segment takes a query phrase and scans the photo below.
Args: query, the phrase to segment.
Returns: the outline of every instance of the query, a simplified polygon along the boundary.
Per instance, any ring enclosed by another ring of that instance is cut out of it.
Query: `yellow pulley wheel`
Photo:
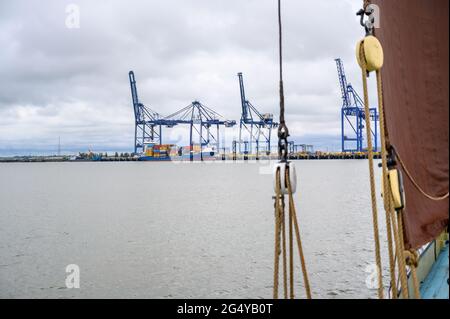
[[[376,37],[372,36],[367,36],[362,40],[357,43],[356,51],[357,61],[362,69],[363,66],[360,55],[361,45],[363,45],[367,71],[371,72],[380,70],[382,68],[384,61],[384,55],[381,43],[379,41]]]
[[[397,169],[393,169],[389,170],[388,175],[394,206],[394,207],[397,211],[403,209],[405,206],[405,199],[403,185],[403,178],[401,172]]]

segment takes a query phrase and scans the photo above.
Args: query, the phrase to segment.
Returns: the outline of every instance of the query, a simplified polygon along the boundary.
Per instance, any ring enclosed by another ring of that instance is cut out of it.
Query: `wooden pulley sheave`
[[[381,44],[377,38],[371,35],[369,35],[357,43],[356,50],[356,55],[358,63],[361,68],[363,67],[363,61],[361,61],[361,46],[363,46],[364,56],[365,60],[366,68],[368,72],[378,71],[382,68],[384,61],[384,57],[383,50]]]

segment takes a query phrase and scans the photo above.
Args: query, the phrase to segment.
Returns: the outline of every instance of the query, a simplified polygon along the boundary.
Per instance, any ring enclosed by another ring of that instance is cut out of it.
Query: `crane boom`
[[[364,137],[363,130],[365,129],[364,124],[364,120],[366,116],[369,116],[374,123],[374,127],[375,131],[371,131],[374,142],[374,151],[376,151],[378,146],[378,130],[377,123],[379,119],[379,116],[376,108],[370,108],[370,113],[367,115],[364,109],[364,103],[351,84],[347,82],[346,76],[341,58],[335,59],[341,91],[342,106],[341,109],[341,134],[342,152],[360,152],[364,151],[363,140],[364,142]],[[352,143],[356,143],[355,147],[350,148],[346,147],[348,142]],[[345,132],[349,129],[350,136]]]
[[[242,149],[241,145],[244,144],[246,150],[245,153],[252,153],[254,143],[256,146],[256,154],[258,159],[260,151],[260,144],[263,143],[266,147],[266,153],[270,155],[270,150],[271,146],[270,142],[271,138],[271,131],[279,125],[273,121],[273,114],[268,113],[262,114],[246,99],[242,72],[238,73],[240,90],[241,104],[242,111],[240,123],[239,136],[239,153],[242,153]],[[245,141],[242,139],[244,134],[249,139]]]
[[[240,73],[238,73],[240,89],[241,100],[242,112],[242,118],[247,121],[248,115],[247,105],[248,101],[246,99],[245,95],[245,91],[243,79],[243,75],[240,71]]]
[[[348,85],[342,61],[340,58],[336,58],[338,59],[335,59],[338,73],[339,81],[341,89],[342,98],[343,102],[343,107],[347,107],[351,106],[351,104],[348,92]]]
[[[133,106],[135,115],[135,119],[138,121],[141,117],[139,105],[139,101],[137,92],[135,76],[133,71],[130,71],[129,74],[129,78],[131,91]]]
[[[134,153],[142,152],[144,148],[145,143],[153,142],[157,142],[162,143],[162,136],[160,116],[157,112],[152,111],[152,110],[141,103],[139,101],[135,76],[133,71],[129,71],[129,78],[135,121],[134,148]],[[156,132],[154,128],[158,126],[159,128],[159,132]]]

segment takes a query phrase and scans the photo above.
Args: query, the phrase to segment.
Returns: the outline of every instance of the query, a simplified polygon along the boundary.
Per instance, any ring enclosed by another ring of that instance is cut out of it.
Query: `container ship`
[[[196,161],[215,160],[217,153],[215,149],[211,147],[202,148],[200,144],[195,144],[192,146],[177,147],[179,146],[172,144],[157,144],[152,142],[144,143],[144,149],[143,153],[139,156],[138,160],[143,161]]]

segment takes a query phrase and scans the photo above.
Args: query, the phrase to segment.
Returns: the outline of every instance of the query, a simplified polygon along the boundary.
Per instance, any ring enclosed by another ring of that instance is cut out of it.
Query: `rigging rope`
[[[415,299],[420,299],[420,293],[416,269],[418,265],[419,256],[418,255],[417,251],[413,250],[410,250],[405,252],[406,260],[407,265],[410,267],[412,276],[413,278]]]
[[[284,195],[281,190],[282,181],[280,169],[277,169],[275,176],[276,180],[275,211],[275,229],[274,272],[274,283],[273,298],[277,300],[279,293],[279,271],[280,255],[282,256],[283,264],[283,287],[284,297],[293,299],[295,297],[294,288],[294,272],[293,249],[293,241],[294,231],[299,256],[307,299],[311,299],[312,296],[303,249],[297,217],[290,178],[289,166],[285,172],[285,179],[288,192],[289,202],[289,283],[289,291],[287,280],[288,275],[287,268],[287,255],[285,231],[285,225],[286,215],[284,211]]]
[[[280,224],[282,219],[280,215],[281,211],[280,206],[280,200],[284,201],[284,197],[280,199],[280,184],[277,182],[276,183],[275,209],[275,240],[274,263],[274,281],[273,298],[276,299],[278,298],[278,290],[279,282],[278,284],[279,276],[279,266],[280,244],[279,240],[280,238],[279,234]],[[278,182],[280,173],[277,171],[275,176]]]
[[[279,84],[280,106],[280,121],[278,129],[278,136],[279,140],[278,147],[279,159],[285,162],[287,161],[288,148],[288,144],[287,139],[289,136],[289,131],[285,122],[285,100],[284,95],[283,72],[283,58],[282,35],[282,28],[281,5],[281,0],[278,0],[278,19],[279,51]]]
[[[286,237],[285,218],[285,210],[283,205],[282,207],[282,215],[281,213],[282,221],[281,225],[282,229],[282,237],[283,265],[283,280],[284,294],[284,298],[287,299],[288,297],[287,273],[287,269],[286,250]],[[284,200],[283,203],[284,205]]]
[[[384,298],[383,288],[382,271],[379,234],[377,204],[376,198],[375,183],[373,159],[373,150],[371,134],[371,125],[368,95],[367,74],[367,69],[364,50],[364,45],[361,45],[359,54],[362,64],[362,72],[364,96],[365,118],[366,126],[367,142],[369,166],[371,195],[372,211],[374,233],[375,251],[375,256],[377,269],[378,287],[378,296],[380,300]]]
[[[274,176],[275,182],[275,228],[274,271],[274,279],[273,298],[277,300],[279,292],[279,269],[280,255],[282,255],[283,269],[283,286],[284,298],[289,298],[293,299],[295,297],[294,286],[294,238],[294,230],[299,255],[307,299],[311,299],[311,292],[303,250],[293,196],[296,186],[291,184],[291,179],[296,177],[294,165],[287,162],[288,146],[288,140],[289,132],[285,122],[284,112],[285,110],[284,97],[282,59],[282,30],[281,7],[281,0],[278,1],[279,50],[280,74],[279,84],[280,104],[280,125],[278,131],[278,135],[279,141],[278,146],[278,150],[280,161],[276,167]],[[285,194],[287,194],[289,199],[289,212],[288,217],[289,225],[288,229],[289,233],[289,275],[287,268],[286,227],[285,200]],[[291,173],[291,166],[294,171]],[[289,278],[289,288],[288,285],[288,276]]]
[[[293,245],[293,216],[291,208],[289,211],[289,280],[290,278],[289,287],[289,295],[290,299],[294,299],[294,274]]]
[[[440,196],[436,196],[430,195],[426,192],[423,189],[417,182],[407,168],[399,154],[398,154],[397,150],[395,150],[396,156],[401,166],[408,177],[416,189],[423,195],[429,199],[433,201],[440,201],[448,198],[449,196],[449,192],[448,192],[444,195]]]
[[[402,287],[407,287],[408,283],[407,279],[407,275],[404,257],[396,259],[393,255],[393,246],[391,229],[394,233],[394,241],[396,249],[396,255],[403,256],[403,228],[401,220],[401,216],[402,212],[396,213],[394,207],[391,190],[389,183],[388,167],[387,163],[388,155],[387,148],[392,147],[388,141],[385,119],[385,113],[383,101],[383,94],[381,70],[376,70],[377,88],[378,107],[380,119],[380,126],[382,154],[383,196],[386,218],[389,257],[390,277],[393,298],[396,299],[398,294],[395,271],[395,263],[397,259],[399,273],[400,273],[399,277]],[[401,290],[403,298],[408,298],[409,290],[405,288]],[[397,224],[395,220],[395,214],[397,214]]]
[[[404,298],[409,298],[408,276],[406,270],[406,261],[404,241],[403,232],[403,210],[401,210],[397,212],[396,211],[397,219],[396,221],[393,213],[392,216],[392,222],[394,226],[394,234],[397,238],[397,253],[402,258],[398,258],[398,265],[400,274],[401,286],[401,291]],[[393,201],[392,197],[392,193],[390,193],[390,201]],[[414,281],[414,285],[418,285],[418,283]]]
[[[390,200],[385,200],[384,203],[386,223],[386,227],[388,244],[389,266],[391,280],[390,285],[392,289],[392,294],[394,299],[396,299],[398,294],[396,281],[395,268],[395,258],[393,250],[392,225],[391,223],[392,205]],[[380,126],[381,148],[381,155],[382,159],[387,159],[386,144],[387,140],[385,136],[385,126],[384,113],[383,100],[379,98],[378,101],[378,107]],[[383,194],[388,194],[389,190],[388,177],[387,162],[384,160],[382,160],[383,192]],[[383,96],[381,77],[381,73],[377,70],[377,92],[379,97]]]
[[[290,191],[289,194],[289,207],[291,219],[293,221],[297,243],[298,250],[300,258],[302,271],[307,297],[309,299],[311,299],[311,291],[306,266],[306,262],[304,256],[301,239],[299,227],[297,219],[296,211],[292,192]],[[286,179],[287,185],[289,190],[291,190],[290,180],[289,175],[289,166],[286,170]]]
[[[361,67],[363,80],[366,129],[367,137],[371,192],[373,218],[375,249],[377,268],[379,269],[378,278],[378,296],[383,299],[383,293],[379,239],[378,220],[375,191],[372,142],[371,135],[368,91],[367,80],[368,74],[372,71],[376,71],[378,103],[378,108],[380,120],[382,164],[383,188],[383,198],[386,215],[386,221],[389,257],[390,275],[390,280],[394,300],[398,294],[395,273],[395,262],[397,259],[401,286],[401,290],[403,298],[409,298],[409,292],[406,265],[410,267],[413,280],[415,298],[420,298],[419,284],[416,272],[416,268],[418,264],[418,256],[417,252],[413,250],[405,251],[404,245],[403,222],[403,202],[401,205],[394,203],[394,196],[389,173],[389,169],[393,169],[394,164],[392,151],[395,151],[394,147],[389,143],[387,130],[386,130],[381,70],[383,63],[383,54],[381,45],[373,35],[373,30],[370,23],[363,24],[363,19],[364,15],[369,15],[370,11],[367,7],[371,1],[364,1],[364,9],[359,11],[357,15],[361,15],[361,24],[366,28],[366,38],[359,43],[359,50],[357,53],[358,61]],[[416,186],[424,195],[428,197],[418,185],[406,169],[398,154],[395,154],[406,173]],[[394,236],[396,255],[401,257],[396,258],[393,251],[392,232]],[[365,41],[369,41],[368,47],[369,53],[365,51]]]

